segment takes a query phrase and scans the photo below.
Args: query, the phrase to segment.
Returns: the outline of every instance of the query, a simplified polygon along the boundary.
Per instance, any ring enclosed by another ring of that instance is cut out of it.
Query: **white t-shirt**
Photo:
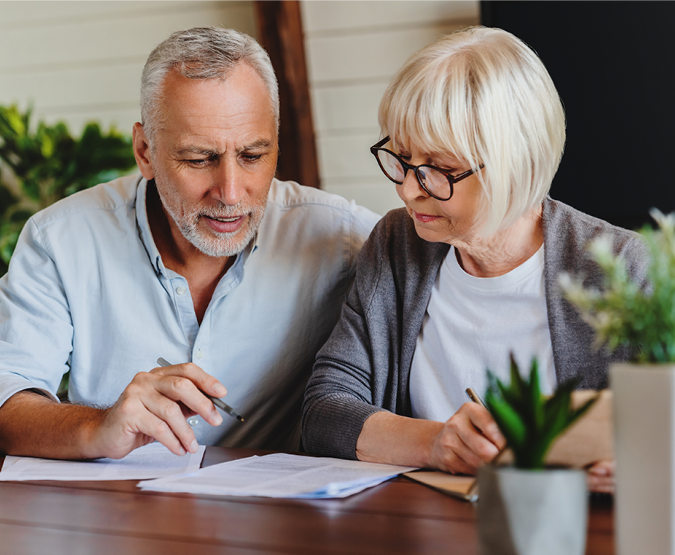
[[[471,387],[482,397],[487,389],[487,368],[508,384],[509,380],[509,353],[513,352],[523,375],[528,375],[533,357],[538,358],[542,391],[551,394],[556,383],[553,355],[547,313],[544,280],[544,250],[543,245],[535,255],[507,274],[491,278],[480,278],[469,275],[459,265],[454,247],[450,249],[438,273],[417,343],[410,374],[410,389],[413,417],[445,422],[468,400],[465,389]]]

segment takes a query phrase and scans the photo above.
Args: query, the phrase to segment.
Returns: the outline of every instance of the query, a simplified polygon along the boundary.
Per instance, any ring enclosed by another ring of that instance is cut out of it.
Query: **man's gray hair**
[[[279,124],[279,100],[277,80],[269,57],[263,48],[251,37],[235,30],[215,27],[204,27],[175,32],[152,51],[144,67],[141,83],[141,114],[144,131],[151,145],[161,117],[160,103],[162,95],[162,85],[167,74],[173,70],[190,79],[225,79],[238,63],[246,63],[261,77],[269,93],[277,129]]]

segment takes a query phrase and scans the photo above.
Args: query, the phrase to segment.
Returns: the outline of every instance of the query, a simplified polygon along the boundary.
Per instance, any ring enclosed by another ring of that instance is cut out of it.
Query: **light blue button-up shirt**
[[[22,389],[37,388],[53,398],[63,374],[70,368],[69,398],[74,402],[102,406],[112,406],[136,373],[156,368],[158,356],[174,363],[193,361],[228,387],[227,402],[246,418],[243,424],[226,415],[221,425],[214,428],[199,418],[189,419],[199,443],[290,450],[298,448],[301,401],[315,355],[334,327],[354,273],[356,255],[379,216],[340,197],[292,183],[272,181],[266,212],[255,240],[240,255],[219,282],[200,326],[197,320],[187,280],[164,266],[152,236],[146,212],[146,180],[133,176],[103,184],[65,199],[32,217],[23,230],[7,274],[0,281],[0,404]]]

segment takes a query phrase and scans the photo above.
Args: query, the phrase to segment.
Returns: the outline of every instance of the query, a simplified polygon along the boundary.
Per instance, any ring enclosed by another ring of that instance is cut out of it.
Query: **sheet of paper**
[[[201,446],[196,454],[189,453],[182,457],[173,454],[165,447],[159,443],[153,443],[135,450],[121,460],[103,458],[92,461],[73,461],[7,456],[0,472],[0,481],[53,480],[67,480],[72,481],[146,479],[164,477],[198,471],[205,451],[205,446]]]
[[[346,497],[414,468],[328,458],[321,458],[284,454],[273,454],[259,457],[251,457],[207,467],[192,474],[142,482],[137,485],[144,490],[217,495],[310,498]]]

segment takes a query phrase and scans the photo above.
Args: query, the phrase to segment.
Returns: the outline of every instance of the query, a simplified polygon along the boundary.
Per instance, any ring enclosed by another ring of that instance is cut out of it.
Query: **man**
[[[315,355],[335,324],[353,272],[356,254],[378,217],[336,196],[273,179],[277,160],[278,96],[276,80],[268,56],[253,39],[230,29],[200,28],[174,34],[153,51],[144,68],[141,92],[142,123],[133,127],[134,154],[143,177],[125,178],[79,193],[35,215],[25,226],[8,272],[0,284],[0,450],[12,454],[60,458],[120,457],[155,439],[177,454],[196,451],[199,443],[297,450],[301,400]],[[223,398],[225,385],[231,390],[226,400],[246,418],[244,423],[220,414],[204,393]],[[59,404],[54,394],[63,373],[70,369],[69,404]],[[175,365],[155,369],[159,356]]]

